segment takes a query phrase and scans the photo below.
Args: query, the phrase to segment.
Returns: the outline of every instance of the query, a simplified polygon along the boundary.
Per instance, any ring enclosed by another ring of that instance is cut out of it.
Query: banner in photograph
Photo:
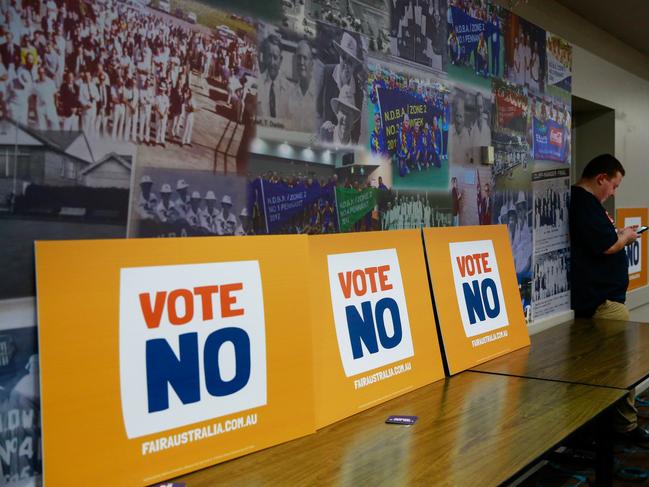
[[[426,99],[421,95],[403,90],[386,88],[377,88],[378,104],[381,110],[383,127],[386,135],[388,153],[392,154],[396,153],[401,145],[398,140],[399,136],[406,136],[399,129],[406,115],[409,117],[409,121],[411,128],[416,125],[433,127],[433,118],[437,119],[438,124],[441,125],[442,116],[444,112],[443,97],[437,93],[434,94],[436,98]]]
[[[345,188],[336,188],[336,196],[340,229],[341,233],[351,230],[354,224],[374,209],[377,203],[377,197],[378,189],[374,188],[367,188],[360,190]]]
[[[566,131],[563,126],[556,122],[549,119],[544,122],[535,117],[533,118],[533,136],[534,160],[547,160],[559,162],[565,162],[567,157],[567,152],[568,144]]]
[[[625,247],[627,256],[629,280],[628,290],[636,289],[647,285],[647,238],[645,232],[638,239],[631,244]],[[618,208],[616,211],[616,227],[621,228],[631,226],[646,226],[648,221],[648,212],[647,208]]]
[[[311,308],[311,321],[315,346],[314,351],[316,427],[320,428],[444,377],[420,233],[419,229],[397,231],[354,233],[309,237]]]
[[[42,370],[44,483],[65,486],[70,480],[69,458],[75,458],[74,474],[90,485],[106,485],[106,479],[117,485],[149,485],[314,432],[312,342],[309,326],[295,326],[295,316],[308,316],[307,278],[308,254],[306,236],[265,236],[256,238],[143,239],[49,242],[36,243],[40,361]],[[83,449],[70,436],[81,424],[93,428],[93,434],[85,436]],[[300,404],[300,415],[294,415],[295,405]],[[96,453],[110,450],[111,456]],[[94,324],[89,332],[88,319]]]
[[[527,135],[527,121],[529,105],[529,100],[521,87],[504,82],[494,78],[492,88],[495,99],[495,108],[496,114],[495,125],[492,131],[497,132],[505,133],[509,135]]]
[[[296,214],[301,214],[314,203],[322,199],[332,202],[333,198],[333,186],[329,185],[321,186],[316,182],[314,184],[308,185],[303,182],[299,182],[291,186],[283,183],[272,183],[266,180],[258,179],[258,183],[262,188],[262,192],[264,200],[264,211],[268,229],[268,233],[279,233],[290,221]]]
[[[476,49],[482,38],[485,43],[487,38],[495,32],[499,33],[494,24],[472,17],[458,7],[451,7],[453,26],[461,52],[470,53]]]
[[[523,312],[508,231],[505,225],[434,228],[423,229],[426,252],[439,324],[449,371],[454,374],[491,359],[528,345],[530,341]]]

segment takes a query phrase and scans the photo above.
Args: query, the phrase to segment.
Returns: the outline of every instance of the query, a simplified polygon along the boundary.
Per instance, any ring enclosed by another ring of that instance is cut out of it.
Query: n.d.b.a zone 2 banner
[[[244,238],[151,239],[103,241],[41,242],[36,243],[44,450],[44,479],[48,485],[71,485],[81,478],[89,485],[148,485],[314,432],[311,343],[310,329],[303,324],[308,315],[305,271],[308,267],[306,236]],[[300,415],[293,414],[299,404]]]

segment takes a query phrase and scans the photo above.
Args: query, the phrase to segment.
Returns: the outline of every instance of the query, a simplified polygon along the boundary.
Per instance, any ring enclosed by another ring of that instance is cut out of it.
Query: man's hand
[[[622,231],[618,235],[626,242],[625,245],[627,245],[631,243],[636,240],[639,236],[636,232],[637,226],[630,226],[620,230]]]
[[[616,243],[604,252],[604,254],[608,255],[616,253],[623,249],[627,245],[631,243],[636,240],[639,236],[634,229],[638,227],[627,227],[622,229],[617,229],[618,239]]]

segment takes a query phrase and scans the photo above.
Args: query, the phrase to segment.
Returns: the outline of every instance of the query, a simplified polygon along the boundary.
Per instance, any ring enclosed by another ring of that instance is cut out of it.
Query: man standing
[[[60,122],[56,107],[56,101],[57,89],[53,80],[46,75],[46,71],[44,67],[38,68],[38,78],[33,84],[33,89],[37,96],[37,105],[39,129],[44,130],[51,128],[51,130],[60,130]]]
[[[499,77],[500,46],[500,20],[495,6],[493,6],[494,10],[493,10],[490,22],[492,30],[491,39],[491,74],[496,77]]]
[[[193,94],[191,89],[187,87],[183,96],[185,118],[181,143],[181,147],[185,145],[192,146],[192,137],[194,122],[195,112],[197,108],[193,98]]]
[[[449,138],[449,152],[453,163],[460,164],[467,164],[470,160],[471,152],[470,150],[472,143],[470,135],[465,124],[465,103],[463,97],[456,96],[453,101],[453,107],[454,121]]]
[[[156,130],[156,143],[162,145],[163,148],[166,147],[166,138],[169,104],[169,98],[167,94],[167,86],[166,82],[162,81],[159,86],[158,90],[158,94],[155,98],[155,108]]]
[[[581,178],[571,189],[569,216],[571,247],[571,267],[570,271],[571,301],[576,317],[587,317],[617,320],[629,320],[629,312],[625,304],[628,281],[628,267],[625,246],[639,238],[633,227],[616,228],[612,220],[602,205],[609,197],[614,196],[625,174],[622,164],[611,154],[602,154],[591,160],[584,169]],[[633,388],[624,400],[619,401],[614,419],[616,432],[625,433],[633,439],[641,441],[649,441],[649,431],[637,425],[637,411],[633,405],[634,393]]]
[[[489,126],[489,113],[485,106],[483,95],[479,91],[476,95],[476,118],[470,131],[473,162],[480,162],[481,147],[491,145],[491,130]]]
[[[280,37],[275,34],[271,34],[262,41],[261,49],[266,67],[266,71],[260,78],[258,97],[258,108],[257,113],[259,117],[266,117],[282,119],[286,119],[289,111],[288,105],[289,87],[288,82],[280,72],[282,61],[282,42]]]
[[[99,96],[97,103],[97,112],[95,122],[95,133],[100,136],[105,136],[107,129],[109,119],[112,112],[111,93],[111,88],[104,72],[99,72],[97,79],[97,84]]]
[[[579,181],[571,189],[571,198],[569,214],[572,260],[571,279],[572,303],[576,316],[628,320],[629,316],[628,310],[624,304],[628,282],[627,260],[624,247],[636,240],[638,236],[633,228],[616,229],[612,220],[602,205],[609,198],[614,195],[625,173],[622,164],[610,154],[603,154],[590,161],[585,168]]]
[[[123,139],[124,131],[125,117],[127,100],[126,99],[126,90],[122,79],[119,77],[111,90],[111,100],[113,109],[112,124],[112,140]]]
[[[79,93],[79,89],[74,80],[74,74],[70,72],[66,72],[66,81],[59,90],[58,99],[60,109],[63,119],[63,130],[66,131],[78,130]]]
[[[374,115],[374,128],[370,135],[370,147],[373,154],[382,155],[388,155],[387,141],[382,125],[381,113],[377,110]]]
[[[451,195],[452,203],[452,226],[459,226],[460,203],[462,196],[462,194],[458,187],[457,177],[452,177],[451,181],[452,187]]]
[[[140,105],[139,110],[140,117],[139,124],[139,141],[149,144],[150,140],[151,116],[152,108],[155,98],[153,87],[150,86],[148,78],[145,78],[142,86],[140,90],[140,97],[139,101]]]
[[[313,56],[312,49],[308,41],[300,40],[297,45],[294,57],[295,69],[297,77],[297,82],[292,85],[289,100],[289,110],[295,124],[294,128],[299,128],[309,132],[314,132],[314,120],[309,120],[307,115],[312,113],[315,107],[316,93],[315,83],[313,80]]]
[[[95,120],[97,112],[97,102],[99,99],[99,92],[95,83],[92,79],[89,71],[85,71],[82,76],[82,80],[79,84],[79,104],[81,109],[82,119],[82,130],[87,134],[92,134],[95,129]]]
[[[409,167],[409,163],[414,150],[413,138],[408,114],[406,113],[403,118],[402,124],[399,127],[397,141],[397,148],[396,153],[398,164],[399,175],[403,177],[410,172]]]

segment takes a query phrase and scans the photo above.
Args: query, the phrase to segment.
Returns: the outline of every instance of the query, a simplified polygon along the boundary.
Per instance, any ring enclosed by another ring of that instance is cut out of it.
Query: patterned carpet
[[[519,485],[526,487],[562,487],[595,486],[595,469],[594,465],[595,453],[593,438],[593,431],[587,428],[556,450],[561,453],[550,455],[547,460],[541,463],[542,466]],[[649,443],[645,444],[636,443],[623,439],[616,438],[614,443],[615,461],[615,474],[613,487],[649,486]],[[649,427],[649,391],[644,393],[637,403],[638,408],[639,424],[645,427]]]

